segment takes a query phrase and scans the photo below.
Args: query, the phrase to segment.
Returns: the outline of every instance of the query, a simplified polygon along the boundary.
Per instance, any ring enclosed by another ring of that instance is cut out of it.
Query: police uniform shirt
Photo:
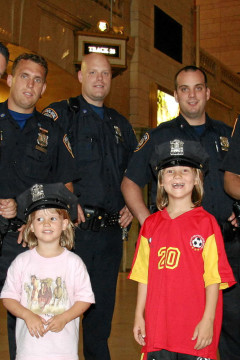
[[[206,119],[205,130],[200,137],[194,129],[194,127],[189,125],[182,115],[172,120],[162,124],[156,128],[145,134],[139,143],[131,159],[127,169],[126,176],[141,187],[150,181],[154,175],[150,166],[151,158],[155,148],[158,144],[175,139],[199,141],[210,157],[209,162],[209,169],[204,179],[204,196],[202,204],[205,209],[216,217],[220,225],[232,214],[232,199],[223,191],[223,177],[224,173],[220,170],[222,160],[227,152],[232,129],[227,125],[222,122],[211,119],[206,113]],[[156,195],[156,178],[152,188],[152,202],[155,203]]]
[[[232,173],[240,175],[240,118],[239,116],[235,124],[230,146],[229,149],[228,153],[224,159],[222,166],[222,169],[226,171],[232,172]]]
[[[74,177],[74,168],[75,164],[74,159],[68,146],[68,143],[62,131],[56,123],[41,114],[35,110],[32,117],[27,120],[23,130],[11,116],[8,111],[7,102],[0,104],[0,198],[11,198],[16,196],[37,182],[45,183],[60,182],[67,183],[72,181]]]
[[[77,179],[74,183],[74,193],[78,196],[81,206],[88,205],[96,206],[104,208],[107,212],[112,213],[119,211],[125,204],[120,188],[121,182],[130,157],[137,144],[136,138],[130,123],[120,114],[116,111],[108,108],[104,106],[104,118],[101,119],[81,95],[77,99],[79,108],[76,113],[71,111],[66,100],[52,104],[42,112],[49,116],[60,123],[60,124],[68,134],[76,161],[77,171],[76,175]]]

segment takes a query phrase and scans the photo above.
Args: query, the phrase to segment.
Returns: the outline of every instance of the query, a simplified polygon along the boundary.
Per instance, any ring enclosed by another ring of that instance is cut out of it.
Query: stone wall
[[[224,64],[231,68],[232,72],[239,73],[240,71],[240,0],[196,0],[196,4],[200,6],[200,39],[201,47],[214,56]]]

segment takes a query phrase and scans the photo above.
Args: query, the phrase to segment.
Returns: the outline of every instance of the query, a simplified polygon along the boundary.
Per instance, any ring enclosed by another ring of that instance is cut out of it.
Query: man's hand
[[[119,215],[120,213],[120,216],[119,223],[122,228],[125,228],[126,227],[132,222],[133,216],[129,210],[126,205],[120,210]]]
[[[0,215],[1,215],[5,218],[10,219],[15,217],[17,213],[17,205],[14,199],[0,199]]]
[[[22,247],[26,247],[27,245],[27,241],[25,241],[25,239],[23,237],[23,233],[26,226],[26,225],[23,224],[18,230],[19,234],[18,236],[17,243],[20,244],[22,243]]]
[[[85,218],[84,213],[80,205],[78,203],[78,217],[77,224],[80,224],[81,222],[85,222]]]
[[[232,225],[232,226],[237,227],[239,227],[237,218],[236,217],[234,212],[233,211],[231,215],[228,219],[228,221],[230,221]]]

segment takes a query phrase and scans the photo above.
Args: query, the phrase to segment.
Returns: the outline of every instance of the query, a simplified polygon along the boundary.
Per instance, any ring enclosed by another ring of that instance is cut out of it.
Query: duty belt
[[[113,227],[119,224],[119,212],[110,214],[105,211],[106,210],[99,207],[89,206],[84,206],[83,209],[85,217],[85,222],[81,222],[79,227],[83,230],[88,230],[98,232],[98,231]]]
[[[4,238],[5,235],[9,232],[17,232],[18,229],[22,226],[23,222],[20,220],[16,218],[12,219],[7,219],[3,217],[0,214],[0,257],[2,253],[2,245]]]

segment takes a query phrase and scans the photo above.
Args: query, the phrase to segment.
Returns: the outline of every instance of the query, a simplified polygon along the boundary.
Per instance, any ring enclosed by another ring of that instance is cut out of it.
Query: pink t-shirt
[[[45,318],[47,320],[53,316],[62,313],[71,307],[77,301],[81,301],[91,303],[95,302],[88,273],[84,264],[80,257],[66,249],[58,257],[45,258],[39,255],[35,249],[20,254],[12,263],[8,271],[7,278],[1,293],[1,298],[9,298],[17,300],[25,307]],[[30,335],[24,320],[17,318],[16,332],[17,350],[16,360],[78,360],[79,318],[73,320],[67,324],[61,332],[57,333],[48,331],[43,337],[37,338]]]

